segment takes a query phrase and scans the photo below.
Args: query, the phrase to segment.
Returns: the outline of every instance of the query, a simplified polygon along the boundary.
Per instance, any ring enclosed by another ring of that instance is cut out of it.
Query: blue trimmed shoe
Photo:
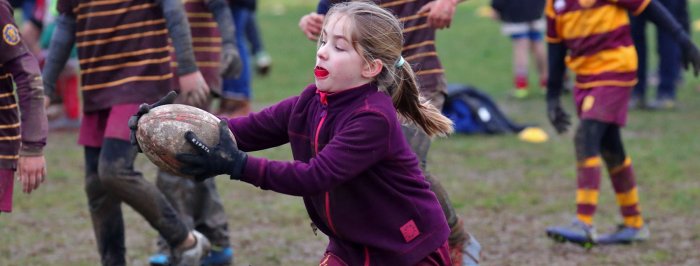
[[[601,235],[598,240],[598,244],[630,244],[634,242],[639,242],[647,240],[650,238],[650,232],[647,226],[639,228],[630,227],[622,225],[618,225],[618,227],[616,231],[610,234]]]
[[[562,226],[548,227],[546,231],[547,236],[558,242],[569,242],[574,243],[580,245],[585,248],[590,248],[596,244],[596,237],[595,228],[582,222],[575,218],[571,225],[566,226]]]
[[[163,253],[157,253],[149,257],[149,264],[152,266],[165,266],[169,265],[169,257],[167,254]]]
[[[221,266],[232,265],[233,259],[233,249],[230,247],[224,248],[216,247],[212,247],[208,255],[202,259],[201,264],[203,266]],[[165,253],[157,253],[149,257],[149,264],[152,266],[166,266],[170,265],[170,257]]]
[[[202,259],[202,266],[217,266],[232,265],[233,261],[233,257],[234,253],[232,247],[221,248],[223,247],[212,247],[211,251],[206,257]]]

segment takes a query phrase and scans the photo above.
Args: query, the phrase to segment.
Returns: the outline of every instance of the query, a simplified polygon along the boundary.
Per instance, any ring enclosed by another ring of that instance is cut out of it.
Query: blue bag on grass
[[[516,124],[508,119],[489,96],[470,85],[458,84],[448,84],[448,94],[442,111],[444,115],[451,119],[455,125],[455,131],[459,133],[470,134],[492,134],[517,133],[523,130],[527,126]]]

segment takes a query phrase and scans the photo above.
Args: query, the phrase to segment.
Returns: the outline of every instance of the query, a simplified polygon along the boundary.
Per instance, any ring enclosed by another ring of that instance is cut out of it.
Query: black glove
[[[550,122],[554,127],[559,134],[566,132],[571,123],[570,120],[570,116],[566,113],[562,107],[559,99],[548,99],[547,102],[547,115]]]
[[[131,144],[137,147],[138,152],[142,152],[140,146],[136,137],[136,133],[138,126],[138,121],[143,115],[147,113],[153,108],[163,105],[172,104],[177,96],[177,94],[175,91],[171,91],[165,96],[160,99],[156,102],[150,105],[146,103],[141,104],[137,113],[132,116],[128,121],[128,125],[130,129],[130,138]]]
[[[183,165],[180,170],[182,174],[194,176],[196,180],[200,182],[217,175],[226,174],[230,175],[231,179],[240,179],[245,164],[247,160],[247,154],[238,149],[230,134],[226,121],[222,120],[219,124],[219,131],[220,137],[219,142],[215,147],[210,147],[205,144],[191,131],[185,133],[186,141],[190,143],[194,147],[198,154],[184,154],[186,153],[177,154],[176,157]]]
[[[690,70],[689,67],[693,67],[693,74],[697,77],[700,71],[700,52],[696,46],[689,40],[681,44],[682,58],[681,59],[685,70]]]
[[[222,48],[221,57],[221,64],[220,75],[224,78],[230,79],[231,78],[238,78],[242,72],[243,66],[241,58],[238,50],[235,45],[231,44],[224,44]]]

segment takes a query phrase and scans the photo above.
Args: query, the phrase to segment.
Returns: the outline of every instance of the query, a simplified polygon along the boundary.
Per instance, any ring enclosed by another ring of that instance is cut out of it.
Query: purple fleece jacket
[[[446,242],[449,230],[445,217],[437,199],[421,172],[417,158],[406,141],[390,97],[371,84],[328,95],[317,93],[316,85],[311,84],[300,94],[249,116],[229,120],[229,127],[235,135],[239,148],[244,151],[260,150],[290,143],[294,158],[293,162],[273,161],[249,155],[241,180],[264,189],[303,197],[308,213],[314,224],[329,237],[328,250],[338,256],[350,265],[413,265],[437,249]]]

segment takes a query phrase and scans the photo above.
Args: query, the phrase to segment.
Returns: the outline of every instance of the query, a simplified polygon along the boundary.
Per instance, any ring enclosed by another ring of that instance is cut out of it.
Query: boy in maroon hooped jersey
[[[124,227],[121,209],[121,202],[127,203],[146,219],[166,240],[173,252],[175,265],[199,265],[201,257],[207,254],[210,242],[201,233],[189,229],[178,212],[158,189],[155,185],[147,181],[133,166],[138,151],[130,143],[128,123],[130,116],[137,112],[141,102],[152,102],[166,95],[170,88],[170,82],[174,77],[170,67],[171,58],[168,37],[172,39],[178,61],[177,71],[181,94],[185,102],[194,105],[205,103],[210,90],[197,67],[193,53],[191,35],[181,0],[92,1],[84,0],[59,0],[57,7],[60,12],[44,70],[47,93],[52,90],[59,71],[67,59],[71,46],[76,43],[81,73],[81,88],[83,96],[84,114],[78,141],[85,149],[86,178],[85,188],[99,252],[104,265],[125,265]]]
[[[696,77],[700,68],[700,53],[681,26],[661,4],[651,0],[548,0],[546,6],[549,67],[547,98],[547,116],[559,134],[565,132],[570,124],[568,115],[560,105],[560,96],[565,65],[576,74],[574,98],[580,122],[574,137],[577,165],[576,218],[571,225],[550,227],[546,231],[548,236],[561,241],[568,241],[588,246],[595,244],[616,244],[647,240],[649,232],[644,223],[639,205],[638,192],[630,157],[625,154],[620,130],[626,123],[628,102],[633,87],[637,82],[637,55],[630,33],[628,11],[635,15],[644,15],[672,36],[681,44],[685,66],[692,65]],[[606,163],[623,222],[616,232],[597,237],[592,223],[598,201],[602,162]]]
[[[9,2],[5,0],[0,0],[0,64],[0,213],[12,211],[12,203],[14,171],[19,169],[19,179],[22,183],[24,193],[30,193],[37,188],[44,180],[46,173],[46,167],[43,150],[46,143],[47,131],[47,121],[43,104],[44,100],[42,82],[38,62],[29,52],[22,40],[18,29],[14,21],[13,10]],[[16,93],[19,103],[15,98]]]

